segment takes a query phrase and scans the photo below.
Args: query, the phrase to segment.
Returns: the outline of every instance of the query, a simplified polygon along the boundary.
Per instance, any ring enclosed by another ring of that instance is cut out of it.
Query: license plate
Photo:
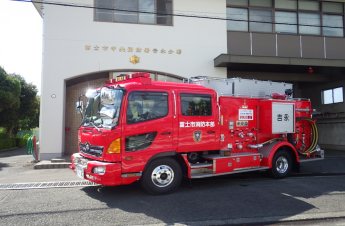
[[[76,173],[79,178],[84,179],[84,168],[81,166],[77,165],[76,168]]]

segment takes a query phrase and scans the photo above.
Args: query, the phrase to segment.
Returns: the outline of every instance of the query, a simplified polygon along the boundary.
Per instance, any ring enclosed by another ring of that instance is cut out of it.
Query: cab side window
[[[210,116],[212,115],[211,96],[212,95],[202,94],[181,94],[181,100],[180,98],[182,114],[184,116]]]
[[[163,92],[131,92],[128,97],[127,116],[127,124],[132,124],[160,118],[165,117],[168,113],[168,94]]]

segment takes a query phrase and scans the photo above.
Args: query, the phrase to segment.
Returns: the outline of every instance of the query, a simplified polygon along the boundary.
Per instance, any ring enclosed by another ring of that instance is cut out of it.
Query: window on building
[[[333,13],[342,14],[343,12],[343,10],[342,3],[328,2],[322,2],[322,11],[328,13]]]
[[[130,23],[145,24],[153,24],[168,25],[172,25],[172,0],[95,0],[95,21],[108,22]]]
[[[297,32],[297,13],[295,12],[290,12],[276,11],[275,14],[275,31],[278,33],[291,33],[296,34]]]
[[[300,34],[316,35],[320,35],[321,30],[320,27],[320,14],[318,13],[309,13],[301,12],[298,14],[299,22],[299,30]]]
[[[249,14],[249,21],[250,19],[249,28],[250,31],[259,32],[272,32],[272,11],[270,10],[254,9],[250,9]]]
[[[128,97],[127,116],[127,124],[131,124],[136,123],[152,120],[164,117],[168,114],[168,94],[161,92],[131,92]]]
[[[148,13],[139,13],[139,21],[140,23],[153,24],[156,22],[155,13],[154,15],[155,9],[155,0],[147,0],[145,1],[139,1],[139,11],[142,12],[150,12]]]
[[[301,10],[315,11],[319,11],[320,7],[320,5],[319,1],[309,0],[299,0],[298,3],[298,9]]]
[[[270,0],[249,0],[249,4],[250,6],[263,7],[272,7],[272,1]]]
[[[248,6],[248,0],[227,0],[227,5],[238,6]]]
[[[344,11],[342,3],[330,2],[322,2],[322,13],[323,11],[322,20],[322,27],[323,35],[326,36],[330,36],[343,37],[344,35],[344,26],[343,15]]]
[[[344,29],[345,3],[310,0],[227,0],[227,16],[228,20],[227,25],[227,30],[233,31],[270,32],[309,35],[318,35],[338,37],[344,37],[345,34]]]
[[[182,115],[187,116],[211,116],[212,114],[211,97],[210,95],[194,94],[181,94],[181,103]]]
[[[119,9],[122,11],[116,10],[114,12],[114,20],[115,22],[130,23],[139,23],[138,18],[139,16],[140,18],[140,13],[134,12],[132,11],[138,11],[139,9],[138,1],[136,0],[115,0],[115,5],[114,3],[115,9]]]
[[[112,10],[114,7],[114,0],[96,0],[95,3],[95,20],[98,21],[111,22],[113,21],[114,11]]]
[[[322,93],[322,103],[324,104],[328,104],[339,103],[343,102],[343,87],[338,87],[338,88],[323,90]]]
[[[328,36],[335,36],[342,37],[343,35],[343,16],[337,15],[325,15],[325,13],[322,17],[322,21],[323,25],[322,29],[323,31],[323,35]]]
[[[297,8],[297,0],[275,0],[275,8],[279,9],[296,10]]]
[[[227,18],[229,19],[227,22],[227,26],[228,30],[237,31],[248,31],[248,11],[247,9],[239,8],[227,8]]]

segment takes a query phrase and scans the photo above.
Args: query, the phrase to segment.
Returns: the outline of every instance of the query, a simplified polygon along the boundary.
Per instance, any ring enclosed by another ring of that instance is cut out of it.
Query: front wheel
[[[177,189],[181,183],[182,179],[182,171],[180,166],[178,162],[171,158],[163,158],[161,159],[157,159],[152,161],[145,170],[141,179],[141,185],[148,193],[153,194],[163,194],[171,192]]]
[[[292,167],[292,162],[290,154],[287,151],[283,150],[279,150],[274,156],[272,162],[271,175],[275,178],[283,178],[289,175],[290,172]]]

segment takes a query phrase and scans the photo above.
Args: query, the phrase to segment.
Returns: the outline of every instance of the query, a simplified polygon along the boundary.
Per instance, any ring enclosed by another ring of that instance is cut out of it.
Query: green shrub
[[[0,150],[11,148],[16,146],[16,140],[13,138],[9,138],[7,134],[6,133],[4,128],[0,128]]]
[[[29,130],[22,130],[18,132],[16,136],[16,145],[19,147],[26,147],[27,141],[29,137],[33,134],[33,132]]]
[[[18,138],[23,138],[25,136],[34,134],[33,133],[33,131],[29,130],[21,130],[20,132],[19,130],[16,136]]]
[[[6,135],[5,129],[0,127],[0,139],[3,138],[7,138],[7,133]]]
[[[25,134],[23,137],[19,138],[17,138],[17,143],[18,141],[17,146],[20,147],[26,147],[27,141],[29,139],[31,135],[29,134]]]
[[[16,138],[0,138],[0,150],[7,149],[11,148],[16,147]]]
[[[23,130],[18,132],[15,138],[9,138],[7,134],[5,132],[4,128],[0,128],[0,150],[15,147],[26,147],[27,141],[33,133],[33,131],[27,130]]]

